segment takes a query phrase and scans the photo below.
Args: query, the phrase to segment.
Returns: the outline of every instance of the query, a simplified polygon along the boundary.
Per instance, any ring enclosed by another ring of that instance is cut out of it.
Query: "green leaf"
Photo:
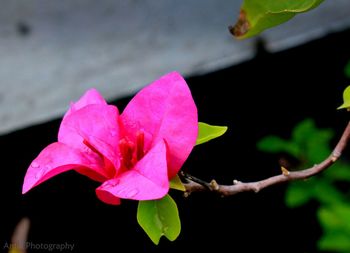
[[[311,178],[304,182],[298,181],[290,183],[286,191],[285,200],[287,206],[293,208],[303,205],[310,201],[312,199],[319,201],[322,205],[336,205],[345,201],[343,194],[328,180],[323,178]]]
[[[349,237],[350,239],[350,234],[348,234],[341,232],[333,232],[335,231],[327,233],[321,237],[317,244],[318,244],[318,248],[323,251],[340,252],[350,252],[350,242]]]
[[[213,139],[221,136],[226,132],[228,128],[225,126],[215,126],[200,122],[198,124],[199,129],[198,136],[196,141],[196,145],[198,145],[209,141]]]
[[[339,203],[337,204],[325,207],[321,207],[318,211],[318,217],[321,225],[325,231],[342,231],[345,233],[349,233],[350,236],[350,205],[348,204],[343,203]]]
[[[297,124],[293,130],[292,135],[292,139],[297,143],[302,145],[304,144],[306,139],[308,139],[312,134],[313,136],[314,132],[318,129],[316,129],[314,121],[311,119],[306,119]]]
[[[350,62],[349,60],[344,69],[344,73],[347,78],[350,78]]]
[[[339,252],[350,252],[350,205],[348,204],[340,203],[340,204],[323,207],[318,210],[318,216],[320,223],[324,230],[324,234],[321,238],[318,244],[318,247],[323,250],[329,250]]]
[[[291,208],[295,208],[305,204],[310,201],[312,197],[312,193],[310,191],[310,186],[309,186],[311,182],[292,182],[288,187],[286,191],[285,200],[287,206]]]
[[[167,194],[166,196],[159,200],[139,201],[137,212],[137,219],[139,224],[147,234],[154,244],[158,245],[160,239],[163,235],[171,241],[173,241],[179,236],[181,229],[181,225],[179,216],[177,206],[174,200]]]
[[[185,187],[182,182],[179,176],[177,174],[175,177],[171,179],[170,184],[170,188],[175,189],[181,191],[186,191]]]
[[[272,136],[267,136],[263,138],[257,143],[257,147],[259,150],[271,153],[275,153],[282,152],[285,150],[285,146],[289,143],[287,141],[277,136],[274,136],[270,135]]]
[[[319,177],[316,181],[315,179],[312,189],[309,191],[313,194],[314,198],[318,200],[321,204],[328,205],[337,205],[342,202],[345,201],[343,194],[331,183],[327,180],[320,178]]]
[[[257,144],[258,149],[259,149],[266,152],[273,153],[286,152],[292,155],[297,158],[299,156],[300,152],[299,147],[295,144],[289,141],[283,139],[279,137],[270,135],[272,136],[267,136],[260,140]]]
[[[330,154],[331,150],[329,146],[329,143],[332,138],[334,134],[332,130],[326,129],[318,129],[315,125],[314,121],[311,119],[306,119],[299,123],[294,129],[292,134],[292,138],[291,142],[298,146],[300,150],[300,152],[303,156],[303,160],[305,160],[309,166],[319,162],[324,159]]]
[[[343,104],[336,109],[342,109],[346,108],[346,109],[350,108],[350,86],[346,86],[348,87],[344,90],[343,95]]]
[[[331,150],[329,144],[334,134],[335,133],[331,130],[327,129],[316,129],[316,127],[314,133],[309,136],[308,139],[306,136],[307,143],[305,143],[305,152],[307,157],[310,164],[309,165],[317,163],[326,158],[331,152]]]
[[[338,161],[337,163],[333,164],[331,169],[326,170],[324,173],[325,176],[331,180],[336,181],[350,181],[350,166],[342,161]]]
[[[306,12],[316,7],[324,1],[322,0],[275,0],[244,0],[243,4],[241,7],[239,18],[236,24],[232,27],[230,27],[230,32],[236,37],[241,39],[251,37],[267,29],[278,25],[287,21],[292,18],[299,13]]]

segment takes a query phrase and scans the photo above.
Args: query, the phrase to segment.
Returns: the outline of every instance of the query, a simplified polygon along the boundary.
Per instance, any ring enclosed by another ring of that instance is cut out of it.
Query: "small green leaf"
[[[270,135],[263,138],[257,143],[257,146],[259,150],[271,153],[275,153],[282,152],[285,150],[285,146],[288,144],[287,141],[277,136]]]
[[[350,62],[349,60],[344,69],[344,73],[347,78],[350,78]]]
[[[335,205],[344,201],[345,201],[343,195],[338,191],[336,187],[332,185],[329,181],[322,178],[312,178],[305,182],[294,182],[289,185],[286,191],[285,201],[287,206],[293,208],[303,205],[310,201],[312,199],[316,200],[325,205]]]
[[[348,87],[344,90],[343,95],[343,104],[336,109],[342,109],[346,108],[346,109],[350,108],[350,86],[346,86]]]
[[[213,139],[221,136],[226,132],[228,128],[225,126],[215,126],[200,122],[198,124],[199,129],[198,136],[196,141],[196,145],[198,145],[209,141]]]
[[[322,0],[297,0],[299,1],[291,0],[244,0],[243,4],[241,7],[239,18],[236,24],[232,27],[230,27],[230,32],[236,37],[241,39],[251,37],[267,29],[278,25],[287,21],[292,18],[299,13],[306,12],[316,7],[324,1]]]
[[[292,140],[301,145],[305,145],[304,144],[310,136],[314,134],[314,132],[318,130],[315,126],[315,124],[313,120],[311,119],[305,119],[296,125],[294,129],[293,128],[292,136]]]
[[[333,164],[331,169],[325,171],[324,174],[325,176],[331,180],[340,181],[350,181],[350,166],[342,161],[338,161],[337,163]]]
[[[147,234],[154,244],[158,245],[160,239],[163,235],[171,241],[173,241],[179,236],[181,229],[181,225],[179,216],[177,206],[174,200],[167,194],[166,196],[159,200],[139,201],[137,212],[137,219],[139,224]]]
[[[304,145],[305,150],[304,151],[306,155],[309,162],[309,165],[317,163],[324,159],[331,153],[331,149],[329,144],[331,140],[333,137],[334,133],[332,130],[328,129],[320,129],[314,128],[314,132],[307,137],[306,135]]]
[[[350,205],[345,202],[341,202],[327,207],[321,207],[318,211],[318,216],[319,220],[324,232],[324,234],[318,243],[318,247],[323,250],[328,250],[334,252],[350,252]]]
[[[186,191],[186,190],[179,176],[177,174],[175,177],[170,180],[170,188],[175,189],[181,191]]]
[[[320,202],[321,204],[328,205],[336,205],[343,202],[343,201],[347,201],[344,198],[342,193],[332,184],[327,180],[321,179],[323,178],[318,178],[316,181],[315,179],[312,189],[310,189],[310,193],[313,194],[314,198]]]
[[[342,231],[329,231],[324,234],[317,243],[318,244],[318,248],[323,251],[338,252],[350,252],[350,242],[349,237],[350,239],[350,234],[343,233]]]
[[[300,151],[298,145],[289,141],[283,139],[279,137],[270,135],[272,136],[267,136],[260,140],[257,144],[257,148],[260,150],[271,153],[287,152],[297,158],[299,157]]]
[[[322,227],[326,230],[342,230],[348,232],[346,233],[350,233],[350,205],[345,202],[339,202],[339,203],[331,205],[332,206],[324,207],[320,208],[318,212],[318,217],[321,223]]]
[[[292,182],[288,187],[286,191],[285,200],[287,206],[291,208],[295,208],[305,204],[311,200],[312,196],[310,189],[309,182]]]
[[[300,147],[301,151],[306,159],[309,165],[316,163],[326,158],[330,154],[331,150],[329,146],[330,141],[334,134],[332,130],[328,129],[318,129],[312,119],[306,119],[301,122],[295,127],[293,131],[292,138],[293,143],[295,143]]]

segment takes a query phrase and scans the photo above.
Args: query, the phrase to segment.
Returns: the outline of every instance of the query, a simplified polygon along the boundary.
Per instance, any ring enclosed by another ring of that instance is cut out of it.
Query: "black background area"
[[[74,252],[147,252],[186,252],[192,250],[196,252],[215,250],[219,252],[315,252],[317,240],[322,233],[315,215],[317,204],[313,203],[298,209],[288,209],[284,204],[285,185],[274,186],[257,193],[245,193],[223,199],[211,193],[195,193],[185,199],[179,191],[171,193],[178,205],[182,223],[182,233],[174,243],[162,238],[159,246],[154,246],[138,225],[136,219],[137,202],[124,200],[121,206],[110,206],[100,202],[95,196],[94,190],[99,184],[74,172],[67,172],[44,183],[22,196],[21,191],[24,175],[29,164],[46,145],[56,140],[60,119],[25,129],[0,137],[1,161],[1,211],[0,233],[1,245],[9,241],[13,228],[22,216],[28,216],[32,221],[29,240],[34,243],[74,243]],[[230,126],[224,137],[196,147],[184,166],[184,170],[205,180],[216,179],[220,183],[230,184],[232,180],[251,181],[262,179],[279,173],[278,157],[256,151],[256,141],[268,134],[275,134],[288,138],[294,125],[305,118],[313,117],[319,127],[330,127],[336,129],[338,138],[348,119],[346,112],[335,110],[342,102],[342,92],[348,83],[343,74],[343,68],[350,56],[350,30],[332,35],[296,48],[274,54],[260,53],[253,60],[205,75],[187,78],[199,111],[199,120],[212,124]],[[112,102],[122,110],[130,98],[126,98]]]

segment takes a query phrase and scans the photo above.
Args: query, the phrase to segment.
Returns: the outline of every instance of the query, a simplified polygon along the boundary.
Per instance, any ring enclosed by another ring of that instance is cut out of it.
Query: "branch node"
[[[210,185],[212,190],[218,191],[220,187],[219,188],[219,184],[215,181],[217,180],[212,179],[214,180],[211,180]]]
[[[285,176],[289,176],[290,175],[290,171],[285,168],[286,167],[281,166],[281,170],[283,175]]]
[[[189,197],[190,193],[190,192],[187,191],[183,193],[183,195],[185,198]]]
[[[334,150],[332,154],[334,157],[338,157],[338,159],[341,155],[341,152],[337,150]]]
[[[233,182],[234,185],[238,185],[237,184],[241,183],[241,181],[234,179]]]
[[[257,186],[253,186],[253,190],[256,194],[257,193],[260,191],[260,188]]]
[[[341,152],[337,150],[335,150],[332,152],[331,161],[334,162],[341,156]]]

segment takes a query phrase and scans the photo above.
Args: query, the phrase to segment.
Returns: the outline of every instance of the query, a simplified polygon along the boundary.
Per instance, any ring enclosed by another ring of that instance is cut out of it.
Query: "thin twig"
[[[211,184],[197,178],[194,180],[194,177],[187,174],[188,175],[184,177],[188,180],[184,185],[186,189],[187,195],[193,192],[206,191],[210,190],[214,191],[223,196],[229,196],[237,194],[237,193],[250,191],[257,192],[267,187],[285,182],[296,180],[303,180],[318,174],[323,171],[330,167],[340,157],[348,142],[350,138],[350,121],[344,131],[339,141],[330,156],[323,161],[319,164],[309,168],[303,170],[297,171],[289,171],[283,167],[281,169],[281,174],[264,179],[260,181],[252,182],[242,182],[234,180],[232,185],[221,185],[217,184],[215,180],[211,181]]]
[[[11,239],[11,243],[9,253],[25,253],[27,252],[27,248],[26,243],[27,243],[28,235],[30,227],[30,220],[27,218],[22,218],[18,224],[17,225],[15,229]]]

